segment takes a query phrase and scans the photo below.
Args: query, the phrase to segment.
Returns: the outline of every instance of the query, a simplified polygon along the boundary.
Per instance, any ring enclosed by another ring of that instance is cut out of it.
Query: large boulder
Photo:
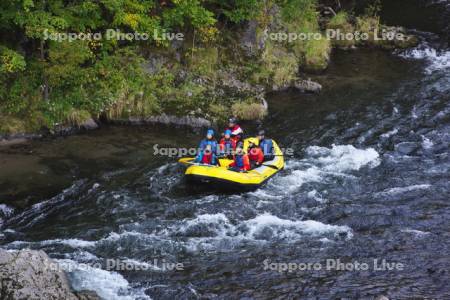
[[[39,300],[43,299],[54,300],[77,300],[81,299],[88,300],[95,300],[100,298],[95,293],[81,292],[77,295],[72,292],[64,272],[59,269],[57,264],[50,259],[45,252],[26,249],[18,251],[8,251],[0,248],[0,299],[23,300],[21,299],[34,300]]]

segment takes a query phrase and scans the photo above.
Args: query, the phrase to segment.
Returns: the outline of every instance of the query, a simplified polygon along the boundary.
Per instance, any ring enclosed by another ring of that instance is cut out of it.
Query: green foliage
[[[173,1],[174,7],[163,11],[163,16],[164,24],[170,28],[176,26],[184,26],[187,20],[194,28],[200,28],[206,26],[211,26],[215,24],[216,20],[213,13],[202,6],[201,2],[198,0],[177,0]]]
[[[330,42],[327,38],[323,37],[320,39],[312,39],[307,42],[306,46],[306,50],[304,54],[303,68],[310,71],[321,71],[327,68],[330,56],[331,47],[330,46]]]
[[[272,43],[267,43],[266,47],[262,55],[262,64],[264,68],[262,73],[271,74],[267,77],[268,81],[266,84],[272,84],[279,87],[283,87],[289,85],[291,81],[295,78],[298,71],[298,60],[293,53],[287,52],[284,48],[277,45],[273,45]],[[260,76],[263,78],[265,76]]]
[[[25,70],[26,64],[24,57],[18,53],[12,50],[5,47],[0,47],[0,75],[1,73],[3,77],[9,74],[19,72]]]
[[[225,122],[229,116],[231,111],[230,110],[228,107],[222,104],[218,103],[211,103],[208,110],[211,115],[215,117],[213,118],[217,121],[215,122]]]
[[[370,17],[365,16],[361,17],[357,17],[356,20],[356,30],[362,33],[364,33],[368,35],[369,39],[361,42],[367,44],[371,46],[375,45],[379,42],[374,38],[376,38],[375,34],[377,30],[378,30],[380,26],[380,22],[379,17]]]
[[[267,112],[266,108],[260,103],[254,101],[256,100],[252,99],[248,99],[245,101],[237,102],[232,105],[231,110],[233,115],[241,120],[260,120],[264,118],[266,116]]]
[[[225,1],[220,1],[223,7],[223,11],[224,15],[228,17],[232,22],[237,23],[255,18],[258,14],[263,6],[264,1],[258,0],[237,0],[233,1],[231,5]]]
[[[343,11],[341,11],[336,14],[336,15],[332,17],[328,23],[328,27],[331,28],[338,28],[348,24],[348,16],[347,12]]]
[[[317,0],[282,0],[281,3],[282,8],[281,12],[283,21],[289,25],[293,25],[297,28],[296,32],[309,32],[318,28],[318,24],[317,21],[318,17],[318,13],[316,8],[317,4]]]
[[[255,31],[261,30],[273,21],[274,3],[281,9],[281,26],[286,32],[307,33],[320,33],[318,18],[317,0],[176,0],[168,1],[146,0],[10,0],[0,2],[0,116],[10,118],[11,127],[1,126],[0,131],[33,130],[42,126],[52,127],[57,124],[79,124],[88,118],[102,115],[112,118],[143,117],[163,112],[180,115],[188,113],[209,114],[220,119],[232,111],[244,119],[262,118],[264,113],[261,105],[253,99],[244,100],[232,98],[219,102],[212,90],[220,77],[218,70],[231,69],[251,82],[282,87],[290,84],[296,77],[299,67],[309,70],[323,70],[329,61],[330,43],[325,39],[298,40],[288,44],[275,44],[268,40],[261,56],[247,61],[241,60],[239,51],[235,51],[235,44],[226,44],[235,38],[235,31],[244,21],[256,20],[260,26]],[[71,32],[78,33],[105,33],[108,28],[116,29],[123,33],[136,31],[149,34],[150,41],[120,41],[103,39],[99,41],[59,41],[45,40],[48,34]],[[151,75],[143,70],[144,58],[156,48],[167,55],[168,61]],[[376,3],[366,11],[367,16],[358,20],[356,25],[360,31],[366,32],[378,26],[378,18],[374,17],[379,9]],[[192,38],[177,48],[168,48],[175,43],[153,39],[155,31],[159,35],[168,32],[181,32]],[[352,28],[345,13],[340,13],[328,23],[328,28],[339,28],[349,32]],[[181,65],[188,71],[186,76],[177,76],[177,70]],[[23,124],[15,120],[25,120]],[[227,34],[232,38],[226,39]]]
[[[380,13],[382,7],[381,0],[374,0],[373,3],[370,4],[366,7],[365,12],[365,16],[368,17],[376,17],[379,15],[379,11]]]
[[[216,73],[218,61],[219,60],[218,55],[218,48],[208,47],[210,48],[196,48],[186,53],[186,59],[189,69],[196,74],[202,76],[207,76],[214,79]]]
[[[336,31],[341,35],[344,35],[348,33],[354,34],[354,27],[349,21],[348,15],[345,11],[341,11],[331,18],[327,25],[327,29],[330,29]],[[355,39],[345,39],[337,38],[332,40],[332,43],[334,46],[346,49],[350,48],[355,45]]]

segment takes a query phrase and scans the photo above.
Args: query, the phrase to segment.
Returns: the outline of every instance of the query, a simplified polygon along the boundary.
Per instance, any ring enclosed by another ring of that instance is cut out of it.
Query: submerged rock
[[[40,299],[95,300],[99,298],[95,292],[80,292],[76,294],[72,292],[64,272],[58,269],[58,265],[49,258],[45,252],[26,249],[18,251],[7,251],[0,248],[0,281],[2,284],[0,291],[0,299]]]
[[[400,153],[404,155],[409,155],[413,153],[419,148],[419,144],[414,142],[403,142],[396,145],[395,146],[395,150]]]

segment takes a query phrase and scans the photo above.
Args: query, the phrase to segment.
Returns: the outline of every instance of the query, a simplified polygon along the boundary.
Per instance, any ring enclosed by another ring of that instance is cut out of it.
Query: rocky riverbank
[[[0,101],[0,139],[10,138],[37,137],[32,133],[61,135],[70,134],[80,130],[97,128],[100,123],[113,122],[137,124],[158,123],[199,127],[224,122],[228,116],[233,115],[242,120],[261,120],[269,113],[264,93],[289,89],[305,92],[317,93],[321,90],[323,82],[315,82],[315,74],[325,72],[331,59],[333,49],[354,49],[358,47],[375,47],[389,50],[412,47],[417,44],[417,39],[403,28],[382,25],[377,14],[379,10],[369,5],[363,13],[350,13],[353,4],[342,6],[326,1],[306,1],[289,1],[283,4],[270,1],[249,11],[249,15],[234,15],[243,19],[230,23],[217,18],[201,28],[179,27],[185,39],[168,41],[161,43],[129,43],[126,48],[115,49],[115,54],[107,61],[101,60],[97,52],[104,44],[89,45],[89,53],[84,53],[84,47],[74,48],[77,43],[51,42],[43,45],[48,53],[41,53],[41,60],[36,65],[43,63],[41,70],[27,69],[35,66],[19,55],[10,51],[2,50],[4,60],[12,59],[10,68],[1,71],[8,73],[4,83],[4,92]],[[26,87],[19,81],[43,70],[43,74],[30,79]],[[24,63],[17,66],[11,64],[22,59]],[[362,40],[355,39],[355,35],[365,36]],[[86,72],[81,76],[75,76],[80,72]]]
[[[36,300],[41,299],[64,300],[98,300],[100,299],[96,293],[91,291],[82,291],[74,292],[71,288],[64,272],[59,269],[57,264],[49,258],[45,252],[25,249],[17,251],[7,251],[0,248],[0,299],[6,299],[17,300],[21,299]]]

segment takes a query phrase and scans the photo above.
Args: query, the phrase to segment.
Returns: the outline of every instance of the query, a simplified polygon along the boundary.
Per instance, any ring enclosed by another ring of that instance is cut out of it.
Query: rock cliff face
[[[21,299],[34,300],[39,300],[43,299],[54,300],[64,300],[96,300],[100,299],[94,292],[79,292],[75,293],[71,289],[64,272],[58,269],[57,264],[50,259],[45,252],[41,251],[27,250],[13,251],[11,252],[0,248],[0,299],[23,300]]]

